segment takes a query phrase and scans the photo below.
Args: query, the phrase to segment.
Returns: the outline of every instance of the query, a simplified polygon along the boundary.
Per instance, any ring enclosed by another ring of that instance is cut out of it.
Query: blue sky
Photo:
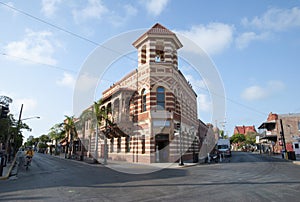
[[[25,136],[47,134],[49,129],[56,123],[62,122],[65,115],[73,115],[73,100],[74,86],[82,66],[90,54],[97,48],[97,44],[102,44],[122,33],[138,29],[148,29],[158,22],[173,31],[181,34],[192,40],[208,54],[218,70],[224,85],[226,96],[226,116],[221,120],[211,120],[211,97],[201,77],[195,77],[189,64],[180,59],[179,66],[198,93],[198,106],[199,118],[206,122],[212,122],[221,126],[225,119],[225,131],[231,136],[235,125],[254,125],[258,127],[260,123],[266,120],[268,113],[293,113],[300,112],[299,76],[300,52],[300,1],[240,1],[236,0],[220,1],[202,1],[196,0],[184,1],[166,0],[132,1],[102,0],[74,1],[53,0],[33,1],[0,1],[0,6],[1,29],[0,36],[0,62],[1,66],[0,95],[5,95],[12,98],[11,113],[17,117],[22,103],[24,106],[22,117],[40,116],[42,119],[32,119],[25,122],[33,128],[32,132],[24,132]],[[126,62],[116,61],[99,84],[95,93],[95,99],[100,98],[100,92],[108,86],[117,81],[126,73],[136,68],[137,62],[122,58]],[[130,57],[138,57],[134,52]]]

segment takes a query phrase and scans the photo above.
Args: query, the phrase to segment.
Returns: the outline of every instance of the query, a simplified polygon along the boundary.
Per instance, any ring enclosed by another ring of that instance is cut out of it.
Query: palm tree
[[[86,146],[86,139],[85,135],[86,131],[86,122],[89,121],[91,122],[91,125],[89,126],[89,130],[92,130],[93,128],[94,123],[96,122],[96,118],[93,112],[93,108],[89,108],[89,109],[83,111],[80,116],[78,122],[76,122],[76,128],[82,131],[82,138],[80,139],[81,147],[81,155],[80,159],[83,160],[84,152],[88,146],[87,144]],[[92,132],[93,131],[90,131],[90,135]]]
[[[102,123],[103,119],[105,122],[105,128],[103,132],[104,132],[104,164],[108,163],[107,162],[107,137],[110,132],[110,128],[111,130],[115,124],[109,119],[109,116],[108,116],[111,111],[111,109],[102,107],[101,108],[103,100],[101,99],[96,102],[94,102],[94,111],[96,118],[97,124],[97,128],[103,126]]]
[[[70,158],[73,153],[74,152],[72,146],[73,148],[74,139],[77,138],[78,138],[78,136],[75,124],[75,120],[74,116],[66,116],[65,114],[66,119],[65,119],[64,123],[62,123],[64,127],[65,132],[66,130],[67,139],[66,156],[67,154],[69,155],[68,158]]]
[[[65,131],[62,124],[55,124],[54,126],[50,128],[50,132],[48,134],[52,140],[55,140],[55,155],[59,154],[58,153],[57,147],[57,143],[58,141],[63,139],[65,136]]]

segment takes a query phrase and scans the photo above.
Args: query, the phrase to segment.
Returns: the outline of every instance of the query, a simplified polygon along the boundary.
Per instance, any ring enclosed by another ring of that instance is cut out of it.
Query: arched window
[[[146,45],[144,45],[141,50],[141,64],[145,64],[146,62]]]
[[[110,103],[108,103],[107,108],[107,114],[111,114],[112,112],[112,104]]]
[[[156,92],[157,108],[159,110],[164,110],[165,108],[165,91],[164,87],[158,87]]]
[[[117,122],[118,122],[119,118],[119,112],[120,108],[119,110],[120,107],[119,98],[118,98],[114,101],[113,106],[113,113],[114,121]]]
[[[142,96],[141,99],[141,112],[145,112],[146,110],[146,91],[147,90],[143,89],[141,95]]]
[[[162,41],[158,41],[157,43],[156,41],[155,55],[156,53],[155,58],[155,62],[160,62],[164,61],[164,46]]]

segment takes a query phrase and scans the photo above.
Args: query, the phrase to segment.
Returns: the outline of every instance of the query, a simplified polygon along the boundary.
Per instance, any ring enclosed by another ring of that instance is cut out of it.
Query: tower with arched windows
[[[197,112],[197,96],[191,86],[187,81],[178,67],[178,58],[177,51],[183,46],[175,34],[163,26],[158,23],[133,42],[133,46],[137,49],[138,68],[134,70],[102,93],[103,107],[110,109],[108,117],[114,124],[107,133],[104,126],[101,129],[107,136],[110,140],[108,146],[108,155],[110,159],[120,159],[132,162],[152,163],[159,162],[174,162],[179,160],[181,152],[184,156],[184,159],[193,159],[199,150],[199,143],[198,132],[199,122]]]

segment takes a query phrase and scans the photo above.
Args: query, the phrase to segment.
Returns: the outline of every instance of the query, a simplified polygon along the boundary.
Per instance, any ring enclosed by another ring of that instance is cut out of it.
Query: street
[[[22,166],[19,170],[17,177],[4,181],[0,181],[0,200],[7,201],[283,201],[295,201],[300,199],[300,166],[287,161],[257,154],[238,152],[233,152],[230,162],[217,163],[213,164],[202,164],[194,166],[181,168],[177,167],[164,169],[153,173],[140,175],[134,174],[128,174],[115,171],[100,164],[88,164],[84,162],[69,160],[43,154],[35,154],[32,165],[27,172]]]

